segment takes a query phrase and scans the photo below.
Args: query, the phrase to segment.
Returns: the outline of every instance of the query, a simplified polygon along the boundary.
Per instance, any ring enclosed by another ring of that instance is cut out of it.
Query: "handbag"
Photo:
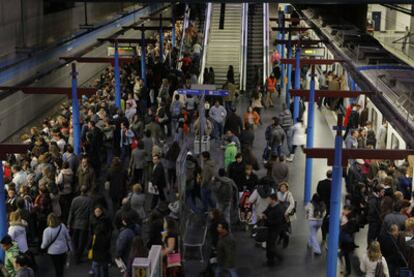
[[[96,235],[93,235],[91,248],[88,250],[88,260],[92,260],[93,258],[93,248],[95,243],[96,237]]]
[[[180,253],[171,253],[167,255],[167,268],[178,267],[182,266],[181,265],[181,257]]]
[[[159,192],[158,187],[151,182],[148,182],[148,193],[155,195],[159,195]]]
[[[57,239],[61,231],[62,227],[62,224],[61,226],[60,224],[59,229],[56,235],[48,245],[44,248],[43,249],[44,252],[46,252],[49,248]]]

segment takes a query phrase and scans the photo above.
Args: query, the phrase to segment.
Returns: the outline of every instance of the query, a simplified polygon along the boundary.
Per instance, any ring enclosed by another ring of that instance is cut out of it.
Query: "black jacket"
[[[76,229],[87,230],[89,225],[89,220],[92,213],[92,209],[93,201],[89,196],[85,195],[81,195],[74,198],[71,204],[69,212],[68,220],[67,225],[72,229]]]
[[[387,234],[381,235],[379,239],[380,244],[381,248],[381,252],[388,264],[396,265],[399,267],[405,267],[407,266],[405,262],[408,257],[408,252],[405,246],[404,239],[405,238],[400,235],[396,238],[388,233]]]
[[[151,180],[153,185],[157,186],[160,191],[166,187],[166,181],[165,174],[163,166],[160,161],[160,163],[158,165],[157,164],[153,170]]]
[[[95,226],[93,235],[95,236],[95,241],[93,245],[93,261],[100,262],[105,262],[109,263],[111,260],[111,243],[112,227],[110,223],[109,225],[107,220],[99,220]]]
[[[233,131],[231,132],[238,137],[239,137],[243,128],[242,120],[236,113],[232,112],[227,117],[224,128],[225,131],[229,130]]]
[[[228,168],[228,175],[235,183],[238,186],[239,190],[240,192],[241,190],[241,184],[243,177],[245,169],[245,164],[243,161],[240,163],[239,164],[236,160],[235,162],[231,163]]]
[[[321,199],[325,204],[327,208],[327,211],[329,211],[330,203],[331,188],[332,184],[332,180],[328,179],[324,179],[324,180],[319,181],[317,187],[317,192]]]
[[[376,223],[381,224],[380,211],[380,209],[381,199],[376,196],[372,194],[369,196],[368,203],[368,212],[367,219],[369,223]]]
[[[278,204],[277,204],[273,207],[269,205],[267,209],[262,213],[266,215],[265,225],[268,226],[270,231],[274,232],[278,232],[283,231],[286,226],[286,222],[284,214],[285,213],[285,209],[282,205]]]

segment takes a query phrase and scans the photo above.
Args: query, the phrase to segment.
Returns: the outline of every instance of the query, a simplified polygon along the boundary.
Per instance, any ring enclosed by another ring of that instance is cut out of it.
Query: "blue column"
[[[162,64],[163,60],[163,36],[162,19],[162,14],[160,14],[160,35],[159,33],[160,39],[159,43],[160,51],[160,61]]]
[[[8,226],[7,223],[6,206],[5,199],[6,199],[4,183],[3,174],[3,167],[1,159],[0,162],[0,239],[2,239],[7,233]],[[2,248],[0,248],[0,261],[4,262],[4,252]]]
[[[72,62],[72,70],[71,74],[72,78],[72,113],[73,143],[74,153],[79,156],[81,152],[80,143],[80,118],[78,98],[77,89],[77,79],[76,64]]]
[[[282,16],[282,12],[279,12],[278,15],[278,27],[282,27],[282,21],[283,23]],[[280,55],[281,51],[283,44],[279,44],[277,45],[277,49]],[[277,35],[277,39],[279,40],[283,39],[281,37],[281,31],[278,31]]]
[[[310,85],[310,90],[308,110],[307,136],[307,140],[306,145],[307,148],[313,148],[314,132],[314,114],[315,92],[315,83],[314,70],[314,66],[312,66]],[[305,204],[310,202],[312,191],[312,177],[313,159],[309,157],[306,157],[305,172],[305,181],[304,196],[304,200]]]
[[[281,64],[280,66],[281,74],[280,87],[281,91],[283,89],[285,84],[284,83],[285,74],[284,73],[284,68],[285,68],[284,64]],[[282,42],[281,47],[281,49],[280,56],[282,60],[284,57],[284,52],[285,46]],[[283,41],[285,37],[284,32],[283,30],[281,34],[281,38]]]
[[[299,46],[297,46],[296,49],[296,54],[295,73],[295,82],[294,86],[296,90],[299,90],[300,88],[300,78],[301,74],[300,73],[301,69],[300,66],[300,62],[301,50]],[[296,123],[299,115],[299,97],[295,96],[294,99],[294,109],[293,118],[295,123]]]
[[[291,78],[292,64],[288,64],[287,69],[288,78],[287,82],[286,93],[286,99],[285,99],[287,107],[289,108],[290,106],[290,96],[291,82]],[[292,54],[291,37],[291,32],[289,32],[288,39],[289,40],[288,43],[287,52],[288,50],[287,56],[288,54],[288,59],[292,58]]]
[[[171,36],[172,46],[174,49],[176,37],[176,29],[175,24],[176,26],[175,17],[175,4],[173,4],[172,13],[172,32]]]
[[[115,43],[115,47],[114,60],[115,60],[114,64],[114,68],[115,86],[115,102],[116,106],[118,109],[121,108],[121,90],[120,71],[119,58],[118,45],[116,41]]]
[[[327,273],[326,277],[337,276],[337,265],[338,255],[337,257],[339,241],[340,225],[341,195],[343,169],[342,166],[342,147],[343,141],[341,127],[342,129],[342,114],[338,114],[338,128],[337,133],[335,139],[335,153],[333,171],[332,187],[330,203],[329,233],[328,242],[328,252]]]
[[[141,46],[141,78],[146,86],[147,85],[146,74],[146,48],[145,37],[145,33],[144,29],[142,29],[141,34],[142,34],[141,39],[142,39]],[[140,25],[144,28],[144,24]]]

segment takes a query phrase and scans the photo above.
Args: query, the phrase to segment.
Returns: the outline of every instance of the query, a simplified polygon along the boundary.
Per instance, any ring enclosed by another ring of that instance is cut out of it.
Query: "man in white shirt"
[[[21,186],[25,184],[27,180],[27,176],[26,172],[23,171],[20,166],[16,165],[13,165],[11,171],[12,169],[13,177],[12,181],[16,186],[16,190],[18,193],[20,186]]]

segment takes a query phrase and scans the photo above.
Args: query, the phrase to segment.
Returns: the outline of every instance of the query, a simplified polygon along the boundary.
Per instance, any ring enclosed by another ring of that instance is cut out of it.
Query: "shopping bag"
[[[181,258],[180,253],[171,253],[167,255],[167,268],[177,267],[181,266]]]
[[[148,185],[148,193],[155,195],[159,195],[159,192],[158,187],[151,182],[149,182]]]

